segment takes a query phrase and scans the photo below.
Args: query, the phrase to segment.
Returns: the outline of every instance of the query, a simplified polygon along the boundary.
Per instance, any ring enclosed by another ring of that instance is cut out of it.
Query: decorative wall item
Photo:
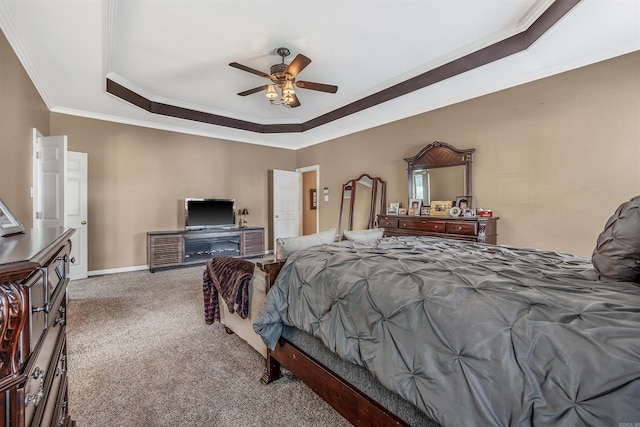
[[[317,209],[317,193],[316,189],[310,189],[310,209],[313,210]]]

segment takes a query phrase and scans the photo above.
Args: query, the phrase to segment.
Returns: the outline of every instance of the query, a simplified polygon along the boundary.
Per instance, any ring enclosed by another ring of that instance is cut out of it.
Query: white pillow
[[[334,242],[336,232],[335,228],[330,229],[330,230],[310,235],[296,237],[276,238],[276,258],[279,260],[287,259],[290,255],[296,251],[318,245]]]
[[[384,232],[384,228],[373,228],[375,229],[355,230],[347,230],[343,231],[343,240],[360,241],[366,241],[379,239],[383,237]]]

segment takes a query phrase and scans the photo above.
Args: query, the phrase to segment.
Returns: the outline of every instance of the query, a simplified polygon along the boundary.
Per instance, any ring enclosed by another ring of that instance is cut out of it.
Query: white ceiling
[[[636,0],[583,0],[527,50],[302,133],[264,134],[153,114],[111,95],[104,90],[107,77],[150,100],[261,124],[300,124],[523,31],[550,6],[554,0],[302,0],[292,1],[270,0],[0,0],[0,25],[50,111],[218,138],[295,149],[321,142],[640,49],[640,2]],[[301,89],[296,90],[302,106],[292,109],[270,106],[262,92],[240,98],[236,93],[268,83],[265,78],[228,66],[231,61],[268,73],[271,65],[281,62],[274,50],[282,46],[292,50],[288,62],[300,52],[313,61],[299,74],[297,79],[338,85],[336,95]]]

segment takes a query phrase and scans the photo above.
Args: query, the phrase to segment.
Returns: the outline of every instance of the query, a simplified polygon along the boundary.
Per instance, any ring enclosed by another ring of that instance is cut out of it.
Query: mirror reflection
[[[429,205],[432,200],[455,200],[456,196],[467,195],[465,185],[465,166],[451,166],[442,168],[430,169],[417,169],[412,172],[413,190],[409,198],[422,199],[424,204]]]
[[[472,154],[476,149],[458,149],[446,143],[436,141],[423,148],[416,156],[404,159],[408,164],[408,190],[409,198],[422,199],[424,205],[429,205],[433,200],[442,201],[450,200],[455,201],[458,196],[472,196],[471,183],[471,174]]]
[[[340,211],[339,229],[338,231],[340,236],[343,230],[359,230],[373,228],[376,226],[377,215],[384,212],[386,201],[386,183],[378,177],[373,177],[367,174],[363,174],[357,178],[347,181],[342,188],[342,195]]]

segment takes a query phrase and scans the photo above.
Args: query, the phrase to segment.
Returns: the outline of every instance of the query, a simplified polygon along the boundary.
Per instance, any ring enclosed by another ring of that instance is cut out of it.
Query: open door
[[[66,216],[65,203],[65,194],[67,167],[67,136],[44,137],[34,128],[34,163],[33,212],[34,216],[33,221],[34,228],[43,227],[65,227]]]
[[[67,136],[44,137],[37,129],[33,129],[33,224],[33,228],[44,227],[71,227],[77,230],[71,238],[72,247],[71,256],[75,261],[70,264],[70,279],[79,279],[87,277],[88,263],[87,228],[86,224],[87,216],[87,153],[67,152]]]
[[[71,237],[71,256],[74,262],[70,264],[70,278],[73,280],[86,278],[88,275],[88,235],[87,231],[88,205],[87,180],[88,164],[88,157],[87,153],[74,152],[70,151],[67,154],[67,176],[65,192],[66,219],[65,226],[73,228],[77,231]]]
[[[276,249],[276,239],[280,237],[295,237],[300,235],[301,229],[301,192],[302,174],[299,172],[279,170],[273,170],[273,222],[274,254]]]

